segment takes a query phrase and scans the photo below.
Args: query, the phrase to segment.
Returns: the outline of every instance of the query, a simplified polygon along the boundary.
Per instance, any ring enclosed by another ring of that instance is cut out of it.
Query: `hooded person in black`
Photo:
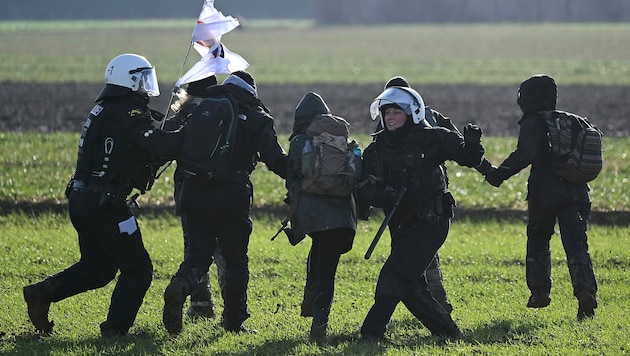
[[[334,293],[335,275],[341,255],[349,251],[352,247],[357,225],[357,214],[355,201],[352,193],[345,196],[333,196],[309,193],[302,191],[302,154],[305,144],[309,138],[305,130],[315,118],[321,115],[332,115],[321,95],[309,91],[300,101],[295,110],[295,118],[288,156],[289,167],[287,175],[286,185],[292,206],[291,227],[290,234],[301,239],[307,233],[312,239],[312,245],[307,259],[306,280],[303,300],[301,304],[301,316],[313,318],[309,336],[319,341],[326,336],[329,317]]]
[[[238,71],[227,77],[222,84],[207,88],[207,96],[212,97],[230,96],[238,103],[237,134],[229,154],[229,161],[224,173],[228,175],[219,179],[192,176],[183,180],[180,196],[180,214],[188,230],[189,253],[181,264],[164,293],[163,324],[170,334],[179,334],[182,329],[182,309],[186,298],[204,277],[213,261],[214,250],[218,244],[226,264],[226,277],[221,289],[224,305],[222,325],[225,330],[232,332],[256,332],[241,325],[250,316],[247,305],[247,291],[249,275],[247,250],[252,227],[250,216],[254,191],[249,177],[259,161],[264,162],[269,169],[282,178],[286,178],[287,160],[286,153],[278,142],[272,117],[259,99],[254,79],[248,72]],[[198,114],[205,115],[202,109]]]
[[[588,183],[579,184],[571,183],[554,174],[551,163],[551,154],[548,147],[547,127],[539,112],[555,110],[557,101],[557,86],[554,79],[546,75],[535,75],[522,82],[518,90],[517,101],[523,114],[518,122],[520,126],[517,147],[500,166],[491,170],[486,176],[486,181],[496,187],[531,164],[527,195],[528,207],[526,273],[527,285],[531,292],[527,305],[531,308],[542,308],[550,305],[551,275],[551,264],[550,241],[557,220],[562,241],[567,257],[567,263],[573,287],[573,292],[578,301],[578,311],[577,316],[579,320],[594,316],[597,305],[596,297],[597,287],[587,241],[587,226],[591,210]]]
[[[209,96],[207,88],[218,84],[216,75],[212,75],[207,77],[191,82],[184,88],[180,88],[175,94],[176,98],[171,107],[175,114],[165,122],[164,129],[173,130],[184,126],[195,108],[204,100]],[[190,291],[190,306],[187,311],[187,316],[195,318],[211,318],[215,316],[214,303],[210,282],[209,273],[206,273],[202,280]],[[182,184],[186,175],[180,165],[178,165],[173,175],[175,210],[175,214],[181,217],[180,206],[180,196]],[[226,273],[225,261],[221,254],[219,245],[217,246],[213,255],[214,263],[217,267],[217,273],[219,286],[224,285]],[[184,242],[184,257],[190,253],[190,244],[188,240],[189,233],[186,224],[186,219],[181,219]]]

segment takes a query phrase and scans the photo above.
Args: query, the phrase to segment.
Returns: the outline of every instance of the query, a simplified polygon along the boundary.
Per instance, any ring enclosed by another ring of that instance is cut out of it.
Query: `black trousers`
[[[335,277],[339,261],[341,255],[349,251],[352,247],[355,231],[349,228],[339,228],[335,229],[309,233],[312,238],[312,243],[307,262],[307,280],[306,285],[307,289],[314,290],[316,295],[314,302],[313,321],[314,325],[321,325],[328,322],[331,307],[334,294]]]
[[[568,267],[574,293],[576,297],[582,292],[595,294],[598,289],[588,248],[587,237],[587,226],[591,210],[591,205],[587,185],[573,185],[565,183],[557,186],[553,193],[537,194],[529,193],[528,200],[527,251],[526,260],[526,278],[528,287],[532,293],[549,294],[552,282],[551,277],[551,263],[550,240],[554,232],[554,228],[557,220],[560,231],[561,240],[566,254]]]
[[[100,195],[89,191],[72,191],[69,200],[69,213],[72,223],[78,234],[78,239],[81,256],[79,261],[66,269],[45,279],[50,288],[52,301],[56,302],[85,291],[103,287],[115,278],[117,271],[121,271],[112,296],[107,321],[102,325],[125,333],[133,324],[144,297],[151,283],[153,268],[149,255],[143,244],[140,230],[130,209],[125,205],[98,207]]]
[[[183,280],[187,286],[188,293],[194,290],[207,275],[210,266],[213,262],[213,255],[217,246],[220,246],[222,256],[225,261],[225,279],[221,286],[224,303],[223,319],[232,324],[240,324],[250,316],[247,307],[247,291],[249,279],[248,258],[247,254],[249,239],[252,229],[252,222],[249,216],[251,205],[251,184],[195,192],[187,191],[190,196],[198,200],[195,204],[185,205],[181,212],[181,217],[185,235],[184,239],[186,243],[184,260],[173,277]]]
[[[392,237],[392,248],[391,253],[382,268],[377,283],[375,295],[375,301],[368,313],[361,328],[361,333],[379,337],[383,336],[390,319],[397,305],[404,300],[407,308],[435,335],[453,335],[459,330],[450,315],[433,297],[427,286],[426,277],[423,273],[433,260],[435,255],[444,242],[450,228],[450,219],[440,218],[437,223],[431,225],[424,221],[419,221],[402,231],[390,228],[390,233]]]

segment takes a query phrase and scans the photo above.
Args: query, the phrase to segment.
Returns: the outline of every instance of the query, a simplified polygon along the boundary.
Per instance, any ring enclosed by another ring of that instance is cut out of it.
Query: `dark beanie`
[[[186,90],[188,94],[194,96],[203,97],[207,95],[206,89],[210,86],[216,85],[218,83],[215,75],[211,75],[211,76],[195,81],[189,83]]]
[[[517,102],[524,114],[528,114],[543,111],[555,110],[557,102],[557,85],[555,81],[552,77],[542,74],[533,76],[522,82],[519,88]]]
[[[249,72],[245,71],[237,71],[230,74],[238,77],[245,81],[246,83],[250,85],[255,89],[256,89],[255,81],[253,77]]]
[[[397,76],[393,77],[385,84],[384,89],[395,86],[404,87],[410,87],[409,83],[404,77],[400,76]]]

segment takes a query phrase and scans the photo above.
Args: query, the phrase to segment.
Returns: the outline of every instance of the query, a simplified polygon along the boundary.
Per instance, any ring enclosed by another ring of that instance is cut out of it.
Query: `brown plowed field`
[[[78,132],[87,114],[93,105],[93,100],[102,88],[101,84],[50,84],[0,83],[0,131],[38,131],[42,132],[63,131]],[[427,104],[448,116],[459,126],[473,121],[482,127],[486,135],[505,136],[517,136],[520,110],[516,104],[517,86],[437,85],[429,85],[417,88]],[[368,132],[375,126],[369,116],[369,106],[372,100],[382,89],[382,84],[366,85],[336,85],[322,84],[288,85],[259,83],[259,93],[262,100],[275,118],[277,131],[283,134],[291,131],[295,106],[306,92],[315,91],[322,95],[334,113],[347,119],[353,126],[353,133]],[[558,109],[571,111],[591,119],[608,137],[629,136],[630,128],[628,124],[630,97],[630,87],[575,86],[560,86]],[[170,99],[170,85],[161,84],[162,95],[152,101],[151,107],[164,112]]]

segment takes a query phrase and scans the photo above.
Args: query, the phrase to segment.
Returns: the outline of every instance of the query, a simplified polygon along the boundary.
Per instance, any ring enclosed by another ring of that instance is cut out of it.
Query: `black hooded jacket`
[[[517,102],[522,110],[523,115],[518,122],[520,126],[517,147],[491,175],[494,180],[501,182],[508,179],[531,164],[531,170],[528,182],[528,190],[537,194],[556,194],[559,186],[570,183],[562,181],[553,171],[551,163],[551,154],[548,148],[547,127],[539,112],[555,110],[557,101],[557,87],[555,82],[551,77],[544,75],[538,75],[529,78],[520,85]]]

